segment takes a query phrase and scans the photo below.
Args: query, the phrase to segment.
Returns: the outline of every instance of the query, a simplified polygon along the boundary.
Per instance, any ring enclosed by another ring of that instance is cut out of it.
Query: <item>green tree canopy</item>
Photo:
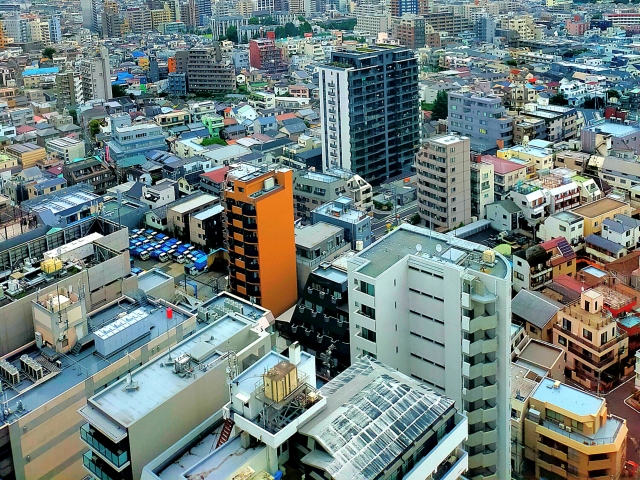
[[[236,27],[232,25],[228,27],[226,34],[227,39],[237,44],[238,40],[237,27]]]
[[[91,134],[91,137],[95,139],[95,137],[100,131],[101,120],[99,119],[95,119],[90,121],[88,125],[90,134]]]
[[[436,120],[445,119],[448,117],[448,94],[444,90],[440,90],[437,94],[433,106],[432,114],[431,116],[432,120]]]
[[[557,94],[553,96],[549,99],[549,103],[552,105],[556,105],[563,106],[568,104],[568,100],[564,98],[564,97],[561,93],[557,93]]]
[[[56,49],[52,47],[48,47],[43,50],[42,55],[43,58],[53,59],[54,54],[56,53]]]
[[[121,97],[126,96],[126,86],[120,85],[113,85],[112,88],[112,98],[117,98]]]
[[[248,22],[249,25],[258,25],[260,24],[260,20],[256,17],[251,17]]]

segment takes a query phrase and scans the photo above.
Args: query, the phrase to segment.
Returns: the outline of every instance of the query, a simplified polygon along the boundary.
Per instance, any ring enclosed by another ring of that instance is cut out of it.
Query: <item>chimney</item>
[[[301,356],[301,348],[298,342],[296,341],[289,346],[289,359],[290,363],[297,366],[300,362]]]

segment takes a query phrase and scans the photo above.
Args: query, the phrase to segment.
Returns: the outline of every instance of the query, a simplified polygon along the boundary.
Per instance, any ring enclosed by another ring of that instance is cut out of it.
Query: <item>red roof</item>
[[[286,114],[276,115],[275,118],[277,122],[281,122],[284,120],[297,118],[295,113],[284,113]]]
[[[548,252],[552,250],[557,249],[561,256],[557,257],[551,259],[552,266],[556,266],[560,264],[565,263],[571,260],[576,258],[576,254],[569,244],[565,237],[558,237],[542,243],[540,245]]]
[[[63,169],[62,165],[58,165],[56,166],[46,169],[47,172],[57,176],[58,175],[62,174]]]
[[[579,294],[582,292],[583,284],[578,280],[568,275],[561,275],[553,278],[554,282]]]
[[[238,123],[236,119],[234,118],[224,118],[224,120],[223,121],[225,126],[227,126],[234,125]]]
[[[483,155],[480,160],[485,163],[492,164],[494,167],[494,173],[501,174],[505,174],[513,172],[522,169],[526,169],[526,166],[518,164],[514,162],[491,155]]]
[[[28,125],[24,125],[22,126],[16,127],[16,134],[23,134],[35,131],[37,130],[36,128]]]
[[[214,183],[222,183],[225,179],[226,174],[229,170],[228,166],[218,168],[206,173],[201,174],[200,177],[206,178],[210,180]]]

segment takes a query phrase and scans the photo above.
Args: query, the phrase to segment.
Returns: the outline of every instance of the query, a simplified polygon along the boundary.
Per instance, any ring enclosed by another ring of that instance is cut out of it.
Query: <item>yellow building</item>
[[[605,399],[597,397],[549,378],[544,378],[530,398],[524,433],[526,458],[535,462],[535,478],[560,479],[580,479],[607,480],[620,478],[626,458],[627,427],[626,420],[609,414]]]
[[[581,293],[580,305],[567,306],[558,312],[557,321],[553,329],[553,343],[564,349],[566,354],[566,368],[571,371],[571,379],[593,390],[605,391],[609,386],[613,378],[606,371],[628,356],[628,335],[622,330],[618,329],[615,318],[604,308],[606,303],[609,310],[623,308],[631,299],[606,286],[599,286]]]
[[[34,166],[39,163],[46,162],[47,154],[45,149],[35,144],[29,143],[17,144],[9,146],[4,150],[7,156],[17,160],[20,165],[25,169]]]
[[[151,21],[153,30],[157,30],[160,25],[164,23],[169,23],[174,21],[174,16],[167,3],[165,3],[163,9],[151,10]]]
[[[527,167],[527,178],[533,178],[540,170],[553,168],[553,154],[551,149],[528,144],[529,145],[518,145],[508,148],[503,149],[496,151],[499,158],[511,160],[521,160]]]
[[[632,209],[628,203],[613,199],[607,197],[572,210],[572,212],[584,218],[584,231],[583,236],[586,237],[594,233],[600,233],[602,228],[602,224],[604,220],[613,218],[615,214],[631,215]]]

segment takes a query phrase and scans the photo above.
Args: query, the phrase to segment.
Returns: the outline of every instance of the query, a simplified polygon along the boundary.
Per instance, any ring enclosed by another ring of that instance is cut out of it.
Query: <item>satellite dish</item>
[[[422,249],[422,245],[418,243],[419,244],[416,244],[415,248],[417,252],[421,252]]]
[[[437,244],[436,247],[436,251],[439,253],[441,253],[443,249],[441,244]]]

